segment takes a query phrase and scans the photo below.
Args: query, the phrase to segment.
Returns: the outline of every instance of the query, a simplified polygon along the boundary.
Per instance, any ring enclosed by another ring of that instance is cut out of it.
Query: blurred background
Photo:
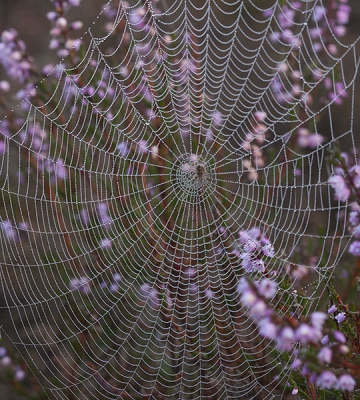
[[[27,46],[28,52],[34,59],[39,70],[41,70],[42,66],[57,60],[57,58],[54,51],[48,49],[50,37],[48,33],[50,28],[50,24],[46,17],[46,13],[54,8],[50,0],[0,0],[0,32],[6,29],[13,28],[17,30],[19,34],[19,38],[24,40]],[[84,31],[91,25],[101,11],[101,8],[105,2],[104,0],[83,0],[81,7],[72,9],[71,14],[71,21],[81,19],[84,24]],[[356,0],[350,0],[349,4],[352,8],[352,12],[347,34],[343,41],[346,43],[352,43],[360,34],[360,3]],[[0,383],[0,400],[24,400],[28,398],[16,394],[15,390],[7,383],[4,381]],[[14,321],[10,321],[5,318],[7,314],[4,309],[5,304],[0,290],[0,324],[10,338],[12,334]],[[341,128],[343,111],[349,108],[351,99],[347,98],[337,109],[332,109],[334,118],[333,123],[334,128]],[[360,118],[357,117],[359,113],[355,110],[354,130],[356,135],[360,130]],[[4,71],[0,66],[0,80],[7,79]],[[355,94],[357,98],[354,104],[360,104],[360,89]],[[261,0],[255,0],[254,3],[262,5],[265,2]],[[0,202],[0,210],[5,206]],[[8,343],[5,337],[3,343]],[[358,43],[359,52],[360,54],[360,44]],[[360,77],[358,76],[357,81],[359,82]]]

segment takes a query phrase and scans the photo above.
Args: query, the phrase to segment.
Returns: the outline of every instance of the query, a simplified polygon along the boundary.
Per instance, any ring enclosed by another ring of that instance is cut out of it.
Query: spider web
[[[1,283],[7,311],[18,333],[11,339],[45,389],[57,399],[143,398],[198,399],[283,398],[290,360],[281,359],[273,343],[260,336],[247,311],[239,302],[236,287],[244,272],[239,257],[241,234],[261,231],[275,247],[275,256],[265,262],[267,276],[284,282],[290,271],[293,277],[287,289],[276,297],[274,307],[285,302],[299,317],[318,305],[325,286],[351,237],[339,223],[336,212],[341,210],[341,204],[333,201],[327,181],[330,172],[325,159],[328,149],[340,139],[355,153],[353,126],[355,82],[359,60],[356,43],[340,43],[325,16],[325,33],[318,38],[313,32],[320,31],[315,13],[328,5],[318,1],[300,1],[288,6],[295,16],[291,21],[291,31],[281,27],[280,19],[289,18],[281,10],[282,2],[242,1],[109,1],[102,11],[112,23],[106,36],[95,36],[101,17],[84,37],[85,50],[79,59],[70,53],[70,67],[59,64],[44,83],[56,78],[42,104],[33,102],[31,96],[24,101],[27,117],[15,134],[4,139],[9,146],[1,161],[2,193],[6,220],[16,221],[16,234],[26,240],[11,241],[1,232]],[[315,145],[298,148],[299,128],[311,126]],[[341,128],[335,126],[338,104],[347,92],[350,106],[343,111]],[[312,263],[301,255],[301,247],[313,244],[317,257]],[[298,294],[299,270],[308,275]],[[297,86],[288,74],[299,76]],[[18,166],[18,175],[10,173],[12,166]],[[326,91],[334,91],[331,101],[326,97]],[[329,51],[329,44],[336,46],[336,52]],[[253,280],[261,276],[252,272]]]

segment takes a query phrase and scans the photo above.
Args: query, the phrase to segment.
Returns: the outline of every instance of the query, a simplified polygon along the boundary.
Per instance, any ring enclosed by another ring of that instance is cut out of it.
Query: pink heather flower
[[[360,225],[356,226],[353,230],[353,234],[355,238],[360,239]]]
[[[310,318],[312,326],[320,331],[322,330],[323,325],[327,318],[327,316],[325,313],[321,312],[314,312],[311,316]]]
[[[262,247],[262,251],[264,255],[268,257],[273,258],[275,253],[274,250],[274,246],[269,243],[267,243]]]
[[[23,381],[25,378],[25,374],[24,370],[23,370],[19,368],[17,368],[14,374],[14,379],[19,382]]]
[[[322,347],[317,356],[318,360],[324,362],[328,364],[331,362],[332,356],[332,350],[328,347]]]
[[[325,389],[330,389],[334,387],[337,381],[337,379],[334,373],[330,371],[323,371],[320,375],[316,380],[316,385]]]
[[[290,327],[284,327],[280,332],[280,333],[277,338],[277,346],[280,351],[290,351],[292,348],[293,344],[295,340],[295,335],[293,331]]]
[[[356,383],[352,376],[348,374],[344,374],[340,376],[336,383],[336,389],[344,391],[348,391],[350,392],[354,390],[355,388]]]
[[[251,265],[252,267],[252,271],[264,272],[265,270],[265,266],[264,261],[260,259],[255,259],[257,260],[252,261]]]
[[[271,322],[269,318],[265,318],[261,320],[260,320],[258,324],[259,331],[260,335],[267,338],[272,340],[276,338],[277,332],[277,328],[275,324]]]
[[[349,347],[343,344],[341,344],[338,349],[340,350],[338,351],[342,354],[346,354],[349,353],[350,350]]]
[[[72,6],[76,7],[80,5],[81,0],[67,0],[68,4]]]
[[[1,359],[0,363],[1,361],[1,366],[2,364],[5,368],[6,367],[10,365],[12,361],[10,357],[9,356],[5,356]]]
[[[86,209],[82,209],[80,212],[80,216],[81,220],[84,225],[84,226],[88,226],[89,222],[90,224],[90,219],[88,211]]]
[[[241,265],[244,269],[247,272],[251,272],[253,271],[252,262],[251,256],[247,253],[242,253],[240,256],[240,257],[242,260]]]
[[[244,251],[249,252],[253,252],[255,251],[257,247],[257,243],[254,240],[250,239],[246,241],[243,246]]]
[[[331,314],[335,312],[337,308],[335,305],[332,305],[328,310],[328,314]]]
[[[137,150],[139,154],[144,154],[148,152],[148,145],[146,140],[140,140],[138,143],[138,145]]]
[[[119,291],[119,285],[115,282],[113,283],[111,283],[109,289],[112,293],[115,293]]]
[[[276,294],[278,286],[278,284],[272,280],[267,278],[263,278],[257,285],[258,293],[266,298],[271,298]]]
[[[122,279],[122,277],[120,273],[115,273],[114,272],[113,277],[114,282],[120,282]]]
[[[141,295],[143,301],[148,302],[153,308],[157,308],[161,305],[160,304],[159,298],[157,290],[152,288],[149,283],[145,283],[140,286],[140,297]]]
[[[106,227],[107,229],[112,222],[112,218],[108,215],[108,207],[106,203],[104,202],[102,202],[97,205],[98,215],[99,213],[99,218],[101,225],[105,225],[105,229]]]
[[[83,276],[79,278],[74,278],[70,280],[69,286],[70,290],[74,291],[75,290],[79,290],[80,293],[84,294],[88,294],[91,290],[91,288],[89,282],[89,278],[85,276]]]
[[[100,247],[104,249],[110,249],[112,245],[112,243],[111,239],[107,238],[103,238],[105,239],[102,239],[100,243]]]
[[[257,300],[252,306],[250,309],[250,313],[251,317],[255,320],[258,320],[264,317],[266,313],[267,309],[266,304],[261,300]]]
[[[345,202],[350,196],[351,191],[350,190],[347,186],[345,181],[343,177],[339,175],[335,175],[331,177],[330,177],[328,181],[328,183],[332,186],[335,191],[335,197],[340,201],[341,201]]]
[[[118,151],[120,156],[122,157],[126,157],[128,155],[129,151],[129,150],[128,146],[126,142],[120,142],[116,147]]]
[[[208,289],[205,289],[204,294],[206,298],[211,299],[215,296],[215,294],[210,288],[206,288]]]
[[[9,82],[2,80],[4,81],[0,81],[0,91],[4,92],[8,92],[10,90],[10,86]]]
[[[254,111],[254,116],[257,121],[257,122],[261,123],[264,122],[265,119],[267,115],[267,113],[262,111],[256,111],[255,113]]]
[[[314,329],[308,325],[306,324],[301,324],[297,329],[295,335],[296,333],[296,339],[301,342],[301,343],[306,344],[310,342],[314,339]]]
[[[241,277],[238,283],[237,288],[237,292],[240,294],[244,293],[246,291],[250,288],[248,281],[243,277]]]
[[[250,307],[254,305],[257,300],[257,298],[255,294],[250,290],[248,290],[244,292],[241,297],[241,301],[246,307]]]
[[[220,112],[216,111],[213,114],[213,119],[214,125],[218,127],[219,126],[222,124],[223,118]]]
[[[329,337],[330,336],[326,335],[321,339],[320,343],[324,345],[328,344],[329,342]]]
[[[336,321],[339,323],[343,322],[346,318],[346,316],[345,312],[342,312],[338,314],[335,317]]]
[[[19,238],[18,233],[16,229],[9,220],[4,220],[1,224],[1,228],[4,234],[9,241],[13,241],[14,242],[18,241]]]
[[[302,361],[301,360],[297,358],[297,359],[294,360],[291,365],[291,369],[295,369],[299,368],[302,364]]]
[[[67,169],[65,168],[63,160],[60,158],[56,161],[55,166],[55,173],[57,178],[61,180],[63,180],[67,178]]]
[[[298,392],[298,388],[294,388],[292,391],[292,395],[296,395]]]
[[[244,244],[250,237],[250,236],[247,231],[239,231],[238,236],[239,234],[239,242],[240,244]]]
[[[67,27],[67,20],[63,17],[59,17],[55,22],[55,26],[60,29],[63,30]]]
[[[0,358],[4,357],[7,353],[7,351],[4,347],[0,347]]]
[[[345,343],[346,341],[346,339],[342,332],[338,331],[334,331],[333,334],[334,334],[334,338],[340,343]]]
[[[360,188],[360,165],[354,165],[349,171],[350,176],[352,177],[353,183],[356,188]]]
[[[360,256],[360,241],[354,241],[349,247],[349,253],[355,256]]]

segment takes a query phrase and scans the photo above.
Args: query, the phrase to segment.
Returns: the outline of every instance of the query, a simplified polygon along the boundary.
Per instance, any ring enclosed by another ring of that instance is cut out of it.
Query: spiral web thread
[[[315,8],[324,4],[317,1],[298,2],[295,21],[288,43],[281,43],[273,34],[278,27],[278,13],[263,13],[266,9],[278,10],[280,2],[265,4],[260,1],[160,1],[108,3],[103,10],[113,21],[109,34],[101,38],[94,35],[101,17],[83,39],[89,38],[85,54],[68,69],[54,68],[57,81],[44,104],[33,104],[29,97],[26,123],[6,141],[9,146],[1,162],[1,195],[6,206],[3,219],[15,221],[18,234],[27,240],[11,241],[2,234],[1,243],[2,263],[1,280],[6,306],[18,334],[10,338],[46,389],[57,399],[78,398],[167,398],[198,399],[282,398],[288,363],[277,354],[271,341],[264,340],[239,302],[236,288],[239,278],[245,274],[238,257],[239,232],[259,227],[275,246],[275,257],[267,261],[267,273],[281,282],[292,270],[293,278],[288,289],[276,297],[274,307],[284,301],[300,315],[318,304],[325,283],[340,259],[343,247],[335,245],[334,238],[346,245],[350,236],[337,222],[336,211],[342,206],[333,200],[327,181],[326,150],[341,139],[355,150],[353,129],[354,89],[359,59],[355,42],[347,46],[338,40],[329,27],[315,45],[309,27],[316,29]],[[327,140],[299,153],[292,139],[304,122],[312,123],[314,135],[324,135]],[[344,87],[329,101],[307,101],[310,95],[321,99],[324,78],[334,87],[336,78]],[[348,128],[340,132],[334,125],[338,101],[347,89],[350,106],[341,114]],[[298,248],[318,242],[316,262],[301,259]],[[297,94],[285,73],[290,69],[301,75]],[[296,293],[299,270],[308,275],[301,295]],[[326,50],[329,39],[338,47],[335,55]],[[259,123],[256,111],[266,111],[266,119]],[[253,142],[246,147],[247,133],[253,134]],[[320,235],[316,225],[326,226]],[[28,222],[27,230],[21,228],[21,222]],[[18,165],[18,175],[10,172]],[[40,139],[33,132],[44,132]]]

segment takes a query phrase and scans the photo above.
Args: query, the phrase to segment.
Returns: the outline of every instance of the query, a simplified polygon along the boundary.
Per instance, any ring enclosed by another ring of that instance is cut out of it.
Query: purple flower
[[[90,224],[90,219],[89,214],[87,210],[83,208],[80,212],[80,216],[81,220],[84,225],[84,226],[88,226],[89,222]]]
[[[250,253],[255,251],[257,247],[257,243],[254,240],[250,239],[246,241],[243,246],[244,251]]]
[[[65,168],[63,160],[60,158],[56,161],[55,166],[55,174],[58,179],[63,180],[67,178],[67,169]]]
[[[10,29],[5,31],[1,34],[0,49],[0,55],[1,53],[0,61],[9,76],[14,79],[19,81],[21,83],[25,83],[30,76],[30,72],[32,68],[32,60],[26,56],[26,47],[23,41],[17,39],[17,33],[14,29]]]
[[[10,90],[10,86],[9,82],[2,80],[4,81],[0,81],[0,91],[4,92],[8,92]]]
[[[243,277],[241,277],[238,283],[237,287],[237,291],[240,295],[246,291],[250,288],[248,281]]]
[[[262,336],[272,340],[276,338],[277,330],[277,328],[275,324],[271,322],[272,321],[268,318],[263,318],[265,319],[260,320],[258,324],[259,332]]]
[[[271,258],[274,257],[274,246],[269,243],[267,243],[262,247],[262,251],[264,255]]]
[[[360,225],[356,226],[353,230],[353,234],[356,239],[360,239]]]
[[[261,123],[264,122],[265,119],[267,115],[267,113],[262,111],[256,111],[255,113],[254,111],[254,116],[257,121],[257,122]]]
[[[340,376],[336,383],[336,389],[338,389],[344,391],[348,391],[350,392],[354,390],[355,388],[356,383],[352,376],[348,374],[344,374]]]
[[[243,293],[241,297],[241,301],[246,307],[250,307],[254,305],[257,300],[257,296],[249,289]]]
[[[360,256],[360,241],[354,241],[349,247],[349,253],[355,256]]]
[[[317,356],[318,360],[329,364],[331,362],[332,356],[332,350],[328,347],[322,347]]]
[[[138,143],[138,145],[137,150],[139,154],[144,154],[148,152],[148,145],[146,140],[140,140]]]
[[[338,314],[335,317],[336,321],[339,323],[343,322],[346,318],[346,316],[345,312],[342,312]]]
[[[159,308],[160,304],[159,298],[157,290],[152,288],[149,283],[145,283],[140,286],[140,295],[143,301],[148,302],[154,308]]]
[[[330,389],[334,387],[337,381],[337,379],[334,373],[330,371],[323,371],[320,375],[316,380],[316,385],[325,389]]]
[[[292,395],[296,395],[298,392],[298,388],[294,388],[292,391]]]
[[[10,365],[12,361],[10,357],[9,356],[5,356],[0,360],[2,361],[0,361],[2,365],[6,367]]]
[[[88,277],[84,276],[83,276],[79,278],[74,278],[70,280],[69,287],[71,291],[77,290],[81,293],[84,294],[88,294],[91,290],[91,288],[89,282],[90,282]]]
[[[112,243],[111,239],[107,238],[103,238],[105,239],[102,239],[100,243],[100,247],[104,249],[110,249],[112,245]]]
[[[334,331],[333,334],[334,334],[334,338],[340,343],[345,343],[346,341],[346,339],[342,332],[338,331]]]
[[[343,177],[339,175],[335,175],[331,177],[330,177],[328,181],[328,183],[332,186],[335,191],[335,197],[340,201],[341,201],[345,202],[350,196],[351,191],[350,190],[347,186],[345,181]]]
[[[4,347],[0,347],[0,358],[4,357],[7,353],[7,351]]]
[[[251,316],[254,320],[258,320],[264,317],[266,313],[267,309],[266,305],[263,300],[258,300],[251,306],[250,310],[250,314]]]
[[[352,177],[353,183],[356,188],[360,188],[360,165],[354,165],[349,171],[350,176]]]
[[[115,293],[119,291],[119,285],[115,282],[114,282],[110,284],[109,290],[113,293]]]
[[[302,324],[297,328],[296,332],[296,336],[297,340],[304,344],[306,344],[312,341],[313,338],[314,340],[314,329],[308,325],[306,324]]]
[[[311,315],[310,319],[313,327],[320,331],[322,330],[323,325],[327,318],[327,316],[325,313],[321,312],[315,312]]]
[[[302,365],[302,361],[298,358],[296,358],[292,363],[290,368],[292,369],[296,369],[300,367]]]
[[[128,155],[129,151],[129,150],[128,146],[126,142],[120,142],[116,147],[118,151],[120,156],[122,157],[126,157]]]
[[[337,308],[335,305],[332,305],[328,310],[328,314],[331,314],[335,312]]]
[[[266,298],[271,298],[276,294],[278,286],[278,284],[272,280],[267,278],[263,278],[257,285],[258,293]]]
[[[292,348],[293,344],[295,340],[295,335],[293,331],[290,327],[284,327],[280,332],[280,333],[277,338],[277,348],[281,351],[290,351]]]
[[[1,227],[4,234],[9,241],[13,241],[14,242],[18,241],[19,238],[18,233],[16,229],[9,220],[5,220],[1,223]]]
[[[257,260],[252,261],[251,265],[252,267],[252,271],[265,272],[265,266],[264,261],[260,259],[255,259]]]
[[[206,298],[211,299],[215,296],[215,294],[210,288],[206,288],[208,289],[205,289],[204,294]]]
[[[102,202],[97,205],[98,215],[99,213],[99,218],[101,225],[105,225],[105,229],[106,227],[107,229],[112,222],[112,218],[108,215],[108,207],[106,203],[104,202]]]
[[[14,375],[14,379],[19,382],[23,381],[25,378],[25,374],[24,370],[20,369],[22,368],[17,368],[15,371]]]
[[[328,344],[329,342],[329,337],[330,336],[326,335],[321,339],[320,343],[324,345]]]

